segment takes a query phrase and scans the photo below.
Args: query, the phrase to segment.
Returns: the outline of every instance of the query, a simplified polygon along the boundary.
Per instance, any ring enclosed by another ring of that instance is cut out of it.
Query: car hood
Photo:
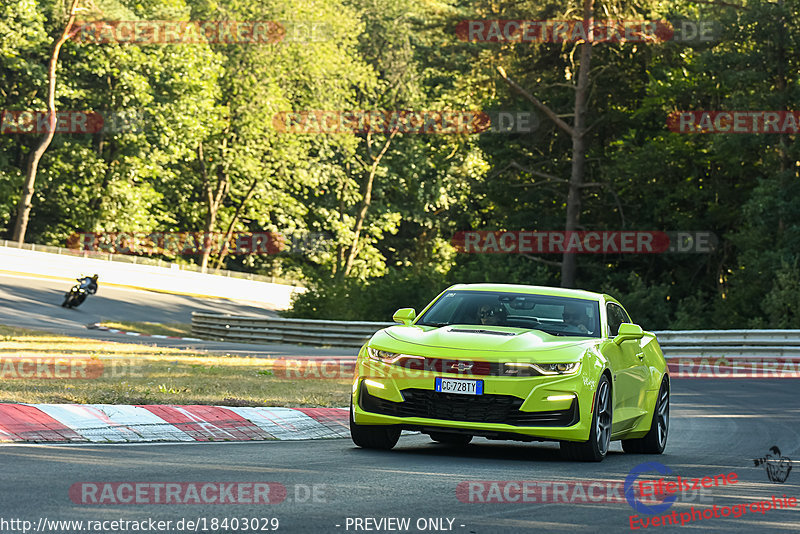
[[[413,354],[458,357],[478,357],[490,360],[503,356],[507,357],[515,353],[536,354],[543,356],[563,356],[567,355],[577,357],[582,354],[590,347],[601,342],[600,338],[554,336],[541,331],[507,327],[464,325],[452,325],[439,328],[414,326],[401,326],[397,325],[384,329],[376,333],[370,341],[370,346],[393,352],[407,352]]]

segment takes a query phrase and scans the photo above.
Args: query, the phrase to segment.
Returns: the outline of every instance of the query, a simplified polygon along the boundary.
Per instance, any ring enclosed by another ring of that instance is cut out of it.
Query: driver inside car
[[[485,325],[505,325],[507,316],[507,312],[504,306],[502,304],[498,305],[484,305],[479,308],[479,316],[480,324]]]
[[[586,325],[588,317],[586,315],[584,307],[579,304],[566,304],[563,309],[562,318],[565,324],[574,328],[585,334],[591,333]]]

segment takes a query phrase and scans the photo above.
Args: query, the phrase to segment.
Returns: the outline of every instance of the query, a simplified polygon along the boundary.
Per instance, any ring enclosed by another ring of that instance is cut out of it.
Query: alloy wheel
[[[610,394],[610,389],[607,381],[603,381],[600,386],[597,396],[596,438],[597,437],[598,451],[604,456],[609,448],[611,434],[612,418]]]
[[[664,447],[667,438],[669,423],[669,396],[668,387],[662,386],[656,410],[657,414],[657,423],[659,446]]]

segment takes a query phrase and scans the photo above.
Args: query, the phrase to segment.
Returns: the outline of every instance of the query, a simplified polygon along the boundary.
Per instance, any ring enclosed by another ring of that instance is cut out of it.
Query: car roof
[[[489,291],[495,291],[525,293],[552,296],[577,298],[601,301],[605,299],[616,300],[608,296],[598,293],[583,290],[542,286],[511,284],[501,284],[480,283],[476,284],[457,284],[448,288],[448,290]]]

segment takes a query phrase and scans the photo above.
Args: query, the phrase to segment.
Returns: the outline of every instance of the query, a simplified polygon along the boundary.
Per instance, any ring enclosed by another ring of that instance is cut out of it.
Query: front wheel
[[[599,380],[596,392],[589,439],[585,442],[572,442],[564,441],[560,442],[561,453],[564,458],[570,460],[599,462],[603,460],[607,454],[609,448],[612,424],[612,407],[611,386],[607,377],[604,373]]]
[[[354,410],[351,398],[350,413],[350,426],[351,438],[354,444],[362,448],[388,450],[393,448],[399,440],[401,429],[391,425],[359,425],[354,422]]]
[[[668,434],[669,424],[669,389],[666,377],[662,382],[658,395],[650,430],[644,437],[635,439],[622,440],[622,444],[623,450],[627,453],[652,454],[662,454],[665,449]]]

